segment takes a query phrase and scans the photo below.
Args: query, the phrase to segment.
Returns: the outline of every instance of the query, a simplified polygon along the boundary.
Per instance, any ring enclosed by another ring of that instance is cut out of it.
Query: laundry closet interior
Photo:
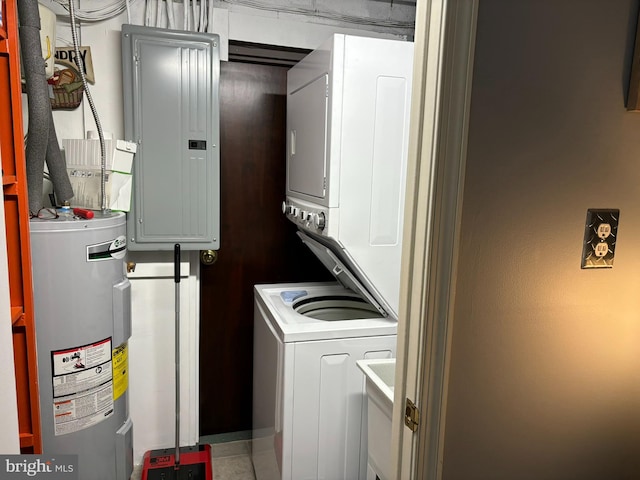
[[[388,299],[374,301],[377,281],[372,282],[366,267],[364,295],[350,278],[337,284],[336,274],[346,271],[353,252],[337,253],[339,264],[333,264],[332,242],[340,250],[341,237],[326,241],[322,230],[334,232],[339,218],[327,211],[338,207],[338,166],[315,177],[288,165],[287,156],[334,135],[334,149],[339,147],[338,131],[331,133],[339,117],[320,119],[317,140],[287,128],[292,109],[290,69],[322,46],[323,56],[351,56],[352,67],[372,70],[371,124],[362,130],[384,129],[386,134],[361,138],[356,124],[344,136],[353,136],[350,155],[360,139],[366,147],[380,153],[375,162],[386,164],[383,156],[398,155],[398,169],[387,165],[372,178],[372,169],[363,180],[375,186],[359,199],[344,196],[360,182],[356,177],[341,193],[344,203],[368,205],[363,215],[382,212],[383,222],[372,226],[373,237],[388,234],[383,219],[392,219],[392,236],[381,240],[399,246],[408,124],[412,49],[404,50],[399,74],[392,61],[376,91],[375,72],[379,58],[394,60],[392,53],[376,58],[376,50],[390,44],[412,44],[415,2],[370,2],[359,0],[314,10],[315,1],[292,8],[288,2],[196,1],[116,1],[111,11],[99,0],[76,1],[79,45],[90,48],[92,75],[80,105],[52,110],[59,142],[95,140],[102,136],[139,145],[133,156],[133,208],[143,208],[136,192],[136,163],[150,150],[146,148],[128,108],[138,100],[128,91],[124,24],[154,29],[182,30],[185,14],[189,19],[186,32],[217,35],[217,94],[218,136],[213,140],[188,137],[191,157],[197,158],[199,149],[215,148],[219,157],[216,200],[219,206],[215,236],[211,249],[183,242],[181,257],[175,259],[170,245],[144,247],[136,224],[150,225],[128,209],[126,273],[123,301],[130,301],[130,311],[124,308],[124,341],[110,336],[107,344],[128,354],[126,395],[133,433],[125,434],[124,445],[133,450],[129,461],[138,468],[146,451],[172,447],[175,435],[183,445],[248,441],[255,435],[254,409],[261,396],[256,396],[254,372],[261,359],[255,357],[256,285],[286,285],[298,300],[318,285],[332,296],[348,292],[347,302],[330,308],[366,308],[349,322],[372,316],[386,342],[376,349],[385,358],[394,358],[397,303],[389,310]],[[40,1],[40,5],[56,13],[55,47],[71,49],[73,43],[66,2]],[[179,304],[181,376],[177,394],[172,350],[175,302]],[[394,256],[366,259],[382,282],[390,283],[397,298],[397,274],[384,280],[384,265],[391,261],[399,269],[398,249]],[[294,196],[309,179],[325,188],[332,182],[333,196],[312,206],[313,191]],[[360,67],[358,56],[343,45],[361,38],[375,43],[365,49],[369,66]],[[39,357],[53,356],[67,348],[85,349],[92,340],[68,340],[68,345],[47,347]],[[366,478],[366,451],[352,452],[357,464],[348,474]],[[321,89],[342,90],[341,79],[331,86],[328,72],[336,67],[328,60]],[[173,426],[174,392],[180,397],[180,431],[176,434]],[[173,225],[182,221],[169,207],[156,223]],[[326,331],[339,331],[340,319],[320,317],[313,321],[324,322]],[[352,364],[358,389],[364,403],[364,376]],[[360,406],[357,424],[358,450],[366,418]],[[23,98],[24,130],[28,129],[29,111]],[[44,409],[57,399],[55,390],[52,397],[41,399]],[[395,183],[390,191],[384,187],[385,174]],[[154,90],[148,84],[140,87],[140,96]],[[297,89],[312,84],[320,77],[308,78]],[[86,428],[74,424],[71,436]],[[306,106],[300,103],[297,115],[305,115]],[[390,197],[393,211],[384,210]],[[335,50],[330,45],[337,40],[342,45]],[[321,339],[312,337],[297,339],[312,342]],[[172,296],[176,283],[179,303]],[[60,440],[60,431],[56,429],[51,436]],[[93,97],[94,109],[88,103],[88,93]],[[94,108],[102,121],[98,129]],[[277,400],[264,396],[265,405]],[[318,251],[329,248],[329,253],[318,256]],[[289,188],[288,177],[298,183]],[[329,150],[319,155],[339,155]],[[311,234],[300,233],[311,225]],[[180,196],[191,190],[182,186]]]

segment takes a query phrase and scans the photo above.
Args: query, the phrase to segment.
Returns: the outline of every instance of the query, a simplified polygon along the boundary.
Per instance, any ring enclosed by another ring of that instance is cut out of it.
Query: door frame
[[[457,267],[458,240],[461,218],[476,27],[479,0],[429,0],[417,3],[412,104],[402,265],[400,310],[392,434],[392,465],[395,470],[395,478],[418,478],[434,480],[442,478],[448,375]],[[404,424],[405,399],[413,400],[420,413],[418,428],[415,433]]]

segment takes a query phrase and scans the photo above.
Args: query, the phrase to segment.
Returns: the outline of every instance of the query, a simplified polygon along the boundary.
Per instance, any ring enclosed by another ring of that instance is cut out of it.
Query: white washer
[[[298,284],[255,285],[254,336],[253,426],[252,458],[257,480],[343,479],[365,479],[367,472],[365,379],[355,362],[362,359],[395,357],[397,323],[395,318],[386,317],[360,295],[336,283],[298,283]]]

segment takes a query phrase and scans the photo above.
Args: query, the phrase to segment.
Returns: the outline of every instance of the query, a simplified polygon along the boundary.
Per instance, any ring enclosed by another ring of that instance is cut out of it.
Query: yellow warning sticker
[[[128,387],[128,355],[127,344],[126,342],[112,350],[113,380],[113,397],[115,401],[117,399],[124,394]]]

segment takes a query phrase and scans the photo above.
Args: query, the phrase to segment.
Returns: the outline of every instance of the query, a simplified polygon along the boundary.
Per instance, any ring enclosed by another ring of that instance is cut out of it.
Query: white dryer
[[[388,314],[397,317],[399,309],[400,269],[411,102],[413,59],[413,42],[335,34],[288,71],[287,78],[287,160],[286,197],[282,206],[284,214],[307,236],[331,246],[358,267],[358,277],[366,277],[376,296],[386,300]]]
[[[298,283],[298,284],[255,285],[254,342],[253,423],[252,457],[257,480],[278,480],[331,479],[350,480],[365,479],[367,471],[365,379],[355,363],[360,359],[395,357],[397,323],[395,319],[386,317],[361,295],[336,283]]]

